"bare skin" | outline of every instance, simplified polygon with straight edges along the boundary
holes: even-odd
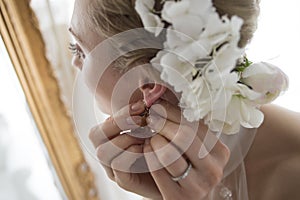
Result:
[[[267,105],[261,108],[265,115],[265,121],[259,129],[253,144],[245,159],[248,185],[250,199],[270,199],[274,200],[291,199],[299,199],[300,177],[300,113],[296,113],[274,105]]]
[[[202,145],[201,141],[206,133],[206,129],[201,125],[198,130],[196,137],[187,137],[194,131],[189,125],[183,126],[180,123],[181,115],[180,110],[162,99],[159,105],[167,108],[167,118],[162,125],[160,119],[148,120],[149,126],[156,130],[159,130],[158,134],[151,138],[148,142],[143,140],[137,139],[127,135],[119,135],[120,129],[116,122],[128,129],[132,128],[131,124],[127,124],[126,110],[130,109],[130,113],[135,123],[140,124],[141,119],[137,114],[144,111],[144,105],[140,102],[136,103],[140,106],[138,110],[133,110],[128,107],[124,107],[121,111],[93,129],[90,134],[90,138],[97,150],[97,155],[109,177],[123,188],[130,191],[152,199],[189,199],[194,200],[205,199],[214,186],[221,181],[223,170],[229,158],[229,151],[225,145],[218,140],[213,149],[202,159],[198,158],[199,149]],[[128,152],[140,153],[144,157],[146,163],[149,168],[149,172],[141,173],[131,173],[131,167],[135,165],[136,157],[131,157]],[[170,176],[178,176],[183,173],[188,166],[187,159],[192,163],[192,168],[188,177],[175,183]],[[192,141],[182,157],[177,148],[183,150],[188,141]],[[147,155],[147,153],[155,151],[155,156]],[[175,158],[175,161],[169,163],[170,158]],[[171,142],[174,144],[166,147]],[[164,151],[158,151],[165,147]],[[163,167],[156,167],[159,165]]]
[[[300,118],[300,114],[292,112],[274,105],[265,105],[262,109],[265,115],[265,120],[263,124],[259,129],[253,144],[245,160],[245,164],[247,175],[249,198],[257,200],[272,199],[297,199],[298,193],[300,173],[299,172],[300,158],[299,146],[300,142],[299,127],[298,123]],[[164,169],[155,171],[150,174],[135,174],[125,173],[114,169],[114,163],[121,163],[117,161],[122,159],[121,153],[119,157],[111,158],[112,162],[111,167],[104,165],[110,178],[118,183],[121,187],[125,189],[153,199],[162,199],[161,193],[164,199],[180,199],[189,197],[189,199],[205,199],[207,197],[199,198],[196,192],[192,192],[192,196],[188,196],[191,191],[187,190],[185,194],[183,190],[179,190],[177,187],[169,185],[174,182],[169,182],[170,173],[165,171]],[[165,145],[166,138],[156,137],[150,141],[151,146],[144,144],[144,149],[139,145],[145,142],[131,138],[125,144],[124,150],[136,152],[147,152],[152,150],[158,146]],[[94,134],[98,136],[106,133],[91,132],[91,139],[94,143],[100,139],[96,140]],[[289,127],[286,123],[281,121],[281,115],[290,121]],[[181,164],[175,163],[177,171],[184,171],[185,164],[181,170],[180,168]],[[125,141],[119,135],[114,138],[115,141]],[[99,159],[105,160],[100,154]],[[194,174],[190,179],[196,178]],[[222,149],[222,144],[218,145]],[[227,152],[224,148],[222,152]],[[174,192],[175,191],[180,191],[180,193]],[[101,143],[98,147],[102,146]],[[111,157],[106,154],[105,156]],[[213,184],[214,186],[218,181]]]

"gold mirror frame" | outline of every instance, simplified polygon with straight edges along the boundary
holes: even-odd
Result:
[[[5,44],[23,89],[33,116],[44,143],[48,151],[52,163],[55,169],[65,193],[69,199],[76,200],[94,200],[98,199],[95,188],[93,175],[86,162],[82,151],[75,135],[72,122],[63,103],[60,99],[60,93],[57,81],[54,77],[51,66],[45,55],[45,45],[35,16],[29,5],[30,0],[0,0],[0,31]]]

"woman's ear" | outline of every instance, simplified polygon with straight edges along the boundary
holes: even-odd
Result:
[[[144,83],[141,87],[140,85],[140,90],[142,91],[144,98],[144,100],[147,106],[148,107],[152,106],[156,100],[157,101],[165,92],[166,91],[166,87],[160,84],[156,83],[149,83],[145,84]]]

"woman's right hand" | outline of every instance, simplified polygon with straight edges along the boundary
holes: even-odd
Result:
[[[142,117],[138,116],[146,110],[143,102],[139,100],[139,102],[126,106],[105,121],[101,124],[94,127],[90,132],[89,136],[91,141],[96,149],[97,157],[104,168],[109,178],[115,182],[121,187],[126,190],[153,199],[162,199],[159,191],[150,173],[132,173],[131,171],[137,160],[144,161],[143,150],[143,145],[146,140],[133,137],[127,134],[120,134],[122,131],[137,128],[142,122]]]
[[[223,177],[223,171],[229,159],[230,152],[227,146],[221,142],[217,136],[210,131],[204,123],[200,122],[190,122],[185,119],[182,112],[178,106],[171,104],[167,101],[162,100],[151,107],[149,117],[147,118],[148,126],[156,132],[157,134],[151,138],[149,144],[144,144],[144,155],[152,176],[163,197],[164,200],[180,200],[184,199],[193,200],[204,200],[208,199],[215,186],[219,184]]]

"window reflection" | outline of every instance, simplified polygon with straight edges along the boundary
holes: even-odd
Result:
[[[28,108],[26,100],[17,78],[10,60],[3,43],[2,38],[0,38],[0,92],[1,96],[0,101],[0,199],[11,200],[58,200],[65,199],[64,194],[57,178],[46,151]]]

